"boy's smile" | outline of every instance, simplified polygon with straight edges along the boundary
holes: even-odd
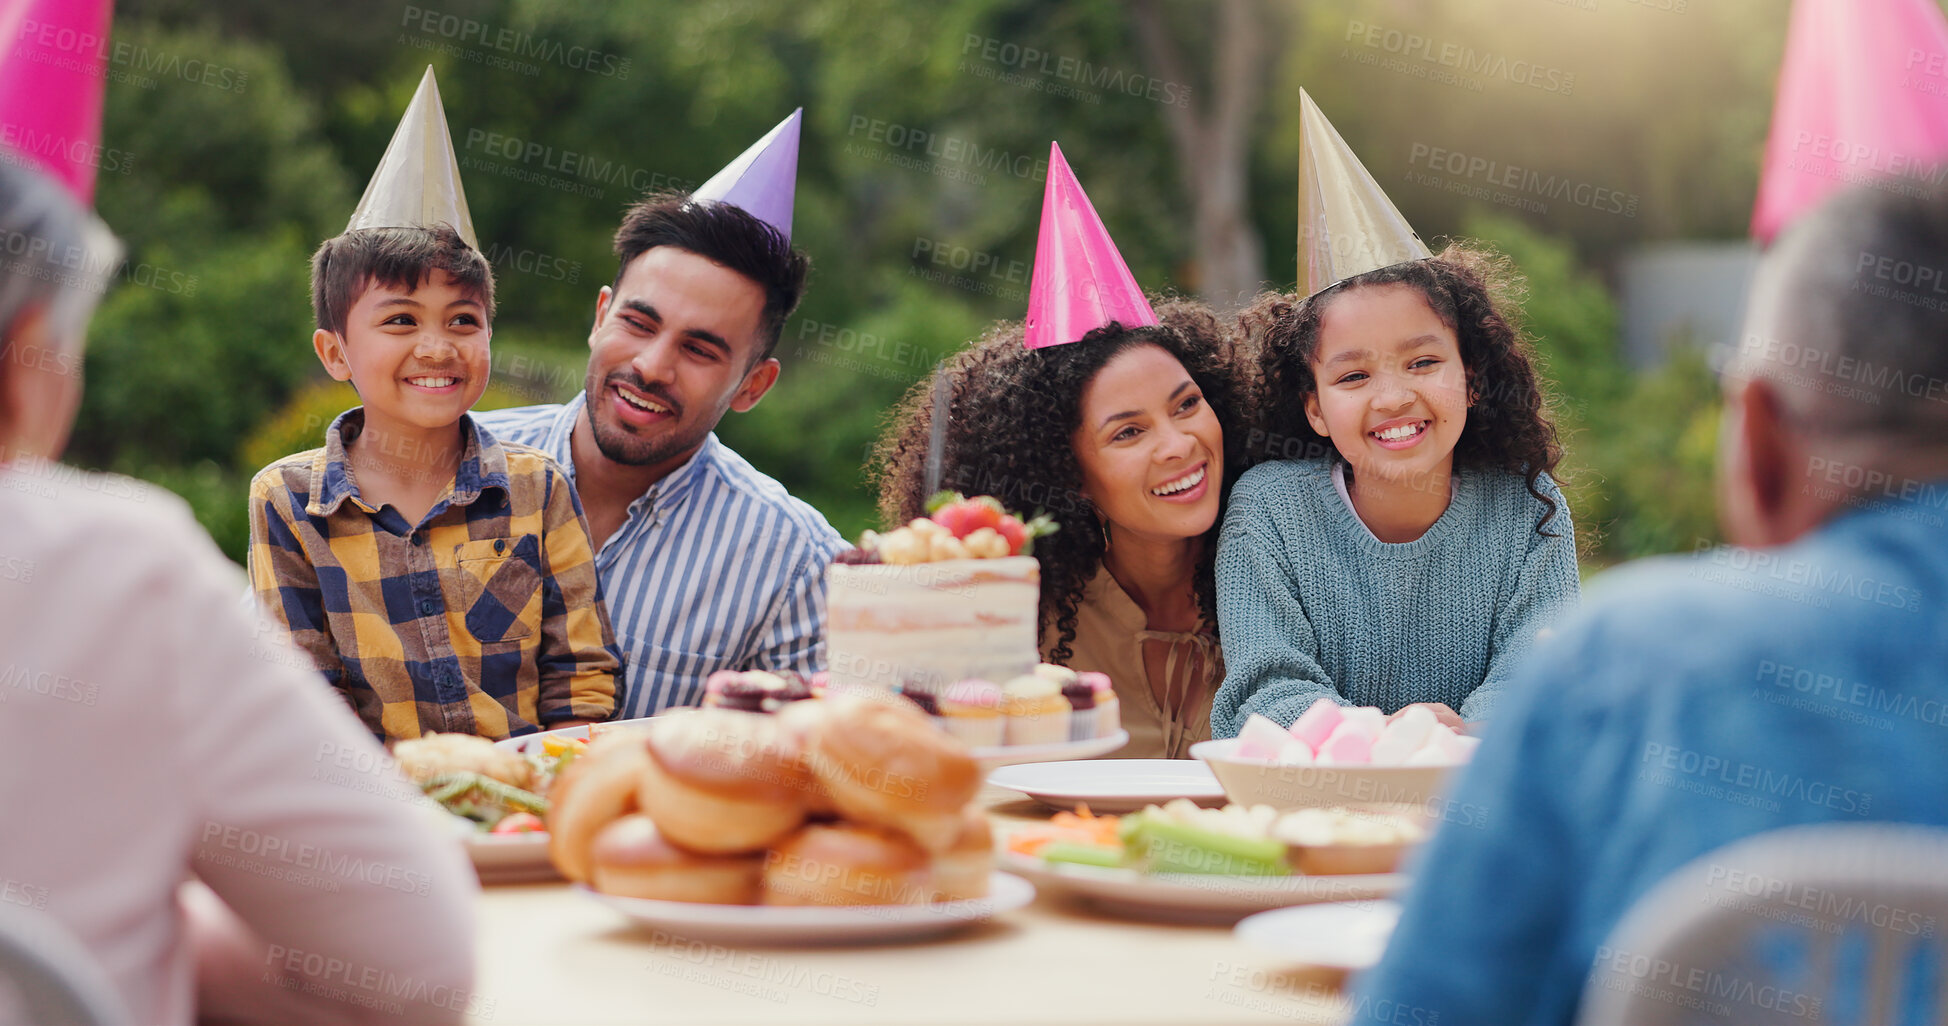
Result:
[[[445,270],[434,268],[416,289],[407,290],[380,283],[369,283],[348,313],[344,337],[320,329],[313,338],[321,359],[334,378],[352,381],[367,412],[367,431],[417,433],[452,427],[479,400],[489,380],[491,332],[482,303],[468,291],[457,286]]]

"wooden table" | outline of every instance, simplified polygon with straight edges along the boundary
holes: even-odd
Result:
[[[736,1024],[913,1024],[1133,1026],[1137,1024],[1338,1023],[1346,1015],[1333,974],[1286,972],[1233,938],[1230,927],[1164,924],[1117,918],[1044,894],[1027,907],[953,934],[919,943],[811,948],[731,947],[677,938],[643,927],[558,883],[486,887],[479,908],[479,968],[473,1022],[486,1024],[603,1023]],[[992,786],[980,795],[998,823],[1045,818],[1048,810]]]

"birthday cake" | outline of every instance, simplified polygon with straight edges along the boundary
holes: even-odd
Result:
[[[990,497],[967,500],[951,494],[931,504],[932,515],[887,533],[866,532],[858,547],[842,554],[827,570],[827,661],[831,687],[938,694],[956,682],[966,680],[1006,681],[1028,674],[1038,662],[1039,563],[1030,554],[1034,538],[1054,529],[1045,518],[1022,522]]]

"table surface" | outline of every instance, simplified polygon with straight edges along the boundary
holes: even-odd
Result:
[[[486,886],[479,906],[478,969],[473,1022],[488,1024],[576,1023],[817,1024],[1121,1024],[1338,1023],[1346,1015],[1333,972],[1288,970],[1235,939],[1229,925],[1184,925],[1119,918],[1044,893],[1028,906],[952,934],[919,942],[821,947],[728,946],[678,939],[638,924],[560,883]],[[979,796],[1002,831],[1012,822],[1047,818],[1048,809],[991,785]]]

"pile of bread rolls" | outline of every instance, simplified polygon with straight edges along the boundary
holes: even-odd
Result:
[[[641,730],[608,734],[596,740],[556,781],[548,820],[551,859],[565,876],[608,894],[651,899],[728,904],[811,905],[906,905],[985,897],[992,860],[992,835],[985,816],[972,802],[981,782],[979,766],[962,743],[938,730],[919,709],[897,699],[845,695],[791,703],[773,715],[711,707],[660,715]]]

